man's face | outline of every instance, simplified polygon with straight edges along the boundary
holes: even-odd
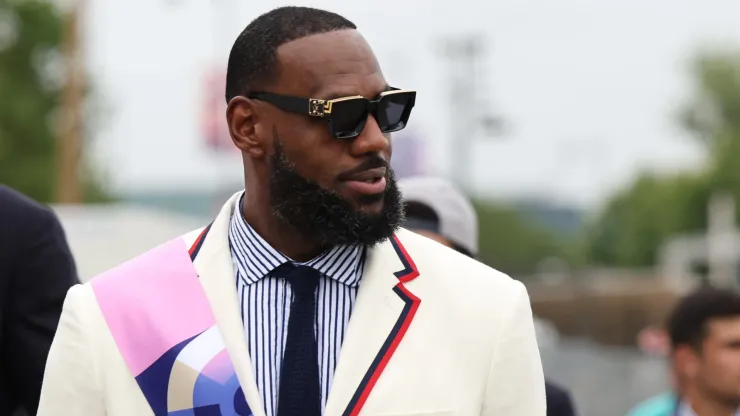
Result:
[[[280,140],[276,137],[270,165],[271,172],[270,181],[270,202],[274,215],[291,225],[303,235],[311,236],[322,245],[353,244],[363,244],[371,246],[391,236],[404,220],[400,194],[392,169],[387,172],[387,187],[382,194],[383,204],[379,213],[369,212],[356,208],[350,200],[303,177],[294,168],[295,164],[286,157],[282,150]]]
[[[694,379],[697,384],[697,388],[713,398],[732,406],[740,406],[740,317],[714,319],[709,322],[706,329],[706,336],[702,346],[702,351],[696,355],[693,367]]]
[[[267,103],[256,103],[260,120],[255,125],[255,133],[267,149],[270,178],[270,200],[275,214],[302,232],[318,239],[325,244],[365,243],[373,244],[390,236],[398,228],[403,218],[400,194],[390,168],[391,147],[390,135],[383,135],[374,118],[370,115],[361,134],[353,139],[342,140],[332,137],[325,119],[283,111]],[[277,80],[266,88],[266,92],[297,97],[328,99],[360,95],[372,100],[389,88],[370,47],[357,31],[345,30],[305,37],[285,44],[278,48]],[[381,177],[370,181],[363,181],[363,176],[371,171],[379,173]]]

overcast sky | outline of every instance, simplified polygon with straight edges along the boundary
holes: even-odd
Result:
[[[339,12],[355,22],[373,47],[391,84],[420,91],[408,133],[424,139],[427,171],[450,174],[449,152],[452,145],[447,80],[448,67],[439,55],[440,38],[479,32],[489,45],[484,88],[491,108],[508,122],[503,137],[478,143],[471,165],[476,189],[497,198],[536,196],[592,207],[642,169],[677,170],[701,164],[701,151],[675,125],[675,110],[691,94],[691,80],[688,73],[690,56],[703,45],[740,44],[740,3],[736,0],[508,0],[480,1],[378,0],[367,2],[294,0],[293,4],[317,6]],[[118,190],[207,189],[241,178],[240,160],[236,154],[215,155],[204,149],[201,107],[206,100],[204,78],[210,68],[224,67],[233,40],[248,22],[261,13],[284,3],[276,1],[200,0],[89,0],[87,58],[105,116],[96,128],[94,156]]]

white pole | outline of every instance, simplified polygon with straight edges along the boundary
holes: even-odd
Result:
[[[709,279],[712,284],[721,287],[731,287],[737,285],[736,273],[737,264],[735,218],[735,203],[733,197],[728,193],[716,193],[710,198],[708,209],[708,226],[707,230],[708,250]]]

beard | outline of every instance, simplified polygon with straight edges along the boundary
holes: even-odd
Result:
[[[274,215],[279,219],[293,228],[301,235],[325,246],[362,244],[371,247],[391,237],[401,225],[404,219],[404,212],[401,193],[392,170],[384,160],[379,157],[369,159],[365,161],[369,168],[380,167],[387,167],[387,186],[382,194],[368,196],[359,200],[359,204],[376,202],[382,199],[383,204],[380,212],[375,214],[363,212],[352,203],[335,192],[324,188],[300,175],[295,169],[295,165],[284,155],[279,139],[275,136],[273,153],[270,159],[270,202]]]

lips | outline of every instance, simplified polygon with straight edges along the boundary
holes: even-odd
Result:
[[[375,195],[384,192],[386,187],[386,177],[387,169],[384,167],[378,168],[370,169],[355,173],[349,176],[343,181],[349,189],[359,194],[370,195]]]
[[[345,181],[352,181],[372,183],[377,181],[386,176],[387,170],[384,166],[379,168],[369,169],[364,171],[353,174],[346,178]]]

